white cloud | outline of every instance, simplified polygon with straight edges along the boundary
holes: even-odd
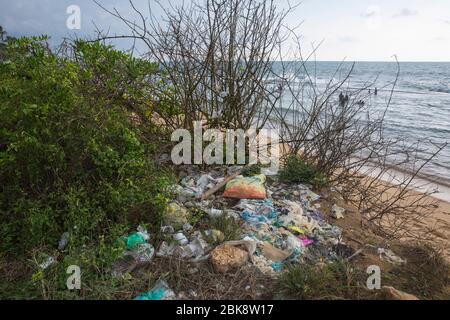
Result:
[[[299,21],[306,21],[298,30],[302,35],[302,45],[307,48],[312,43],[325,42],[317,52],[318,60],[329,60],[340,61],[344,56],[351,60],[389,60],[394,52],[404,61],[448,61],[450,54],[450,48],[447,41],[450,24],[450,0],[433,0],[432,7],[426,0],[398,0],[394,1],[380,0],[352,0],[330,1],[303,0],[302,4],[286,23],[291,26],[298,25]],[[93,22],[105,32],[109,30],[111,35],[129,33],[129,29],[119,21],[103,11],[91,0],[49,0],[33,1],[27,0],[1,1],[2,5],[0,12],[0,23],[11,36],[50,34],[55,45],[60,43],[62,37],[74,35],[65,24],[67,18],[66,9],[69,4],[79,4],[82,11],[82,30],[75,32],[79,38],[94,36],[95,29]],[[137,19],[127,1],[111,0],[98,0],[109,9],[116,8],[132,21]],[[148,0],[133,0],[138,7],[148,13]],[[112,42],[120,48],[127,49],[133,44],[125,40]],[[155,4],[151,12],[158,17],[162,15]],[[138,48],[144,53],[147,47],[138,44]],[[276,3],[285,4],[287,1],[275,0]],[[180,3],[186,0],[171,0]]]
[[[394,18],[403,17],[407,17],[414,16],[418,15],[418,11],[409,9],[408,8],[404,8],[398,13],[393,15]]]

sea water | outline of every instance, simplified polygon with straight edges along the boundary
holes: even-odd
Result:
[[[340,92],[350,92],[360,88],[365,88],[369,83],[376,82],[366,90],[367,102],[383,111],[389,98],[393,84],[398,75],[391,102],[386,114],[385,125],[385,133],[388,138],[401,138],[410,143],[420,141],[419,158],[426,159],[436,151],[436,145],[442,145],[450,142],[450,63],[418,62],[402,62],[398,64],[394,62],[356,62],[348,79]],[[314,84],[320,89],[325,88],[327,83],[332,79],[336,82],[346,77],[354,63],[348,62],[306,62],[306,69],[309,75],[307,81],[313,80]],[[450,144],[422,170],[424,173],[445,184],[450,184]],[[305,81],[305,73],[298,72],[299,81]],[[378,90],[378,95],[374,94],[375,86]],[[275,69],[279,70],[280,66],[275,64]]]

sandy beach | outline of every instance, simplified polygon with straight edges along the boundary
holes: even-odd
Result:
[[[432,191],[436,192],[429,198],[436,203],[436,208],[434,212],[421,221],[416,221],[414,226],[425,232],[429,232],[432,237],[431,243],[442,250],[447,260],[450,261],[450,189],[446,186],[431,182],[422,178],[415,178],[411,184],[410,190],[417,195],[417,199],[421,197],[425,193]],[[406,174],[396,171],[395,174],[402,180]],[[392,180],[382,178],[383,181],[392,182]],[[389,190],[388,193],[394,193],[394,190]],[[408,201],[414,201],[413,197]],[[407,241],[410,239],[403,239]]]
[[[432,243],[433,243],[441,249],[442,249],[446,258],[450,263],[450,203],[439,198],[443,197],[433,197],[437,201],[436,203],[437,207],[434,213],[420,222],[416,222],[416,226],[421,227],[425,230],[431,230],[431,234],[433,237]],[[445,196],[448,197],[448,194]]]
[[[412,182],[410,188],[415,193],[417,193],[417,197],[424,193],[434,192],[434,194],[430,197],[436,201],[436,209],[434,213],[422,221],[416,222],[416,226],[424,229],[422,230],[431,230],[431,234],[434,238],[434,242],[442,249],[448,261],[450,261],[450,189],[447,185],[438,183],[433,179],[428,179],[424,177],[415,177]],[[396,170],[392,170],[381,177],[382,180],[387,181],[392,181],[392,177],[396,177],[396,180],[401,181],[410,178],[408,173]]]
[[[435,213],[425,221],[423,223],[436,228],[436,231],[433,232],[436,237],[437,244],[443,249],[446,257],[449,262],[450,260],[450,203],[445,201],[439,200],[439,206]]]

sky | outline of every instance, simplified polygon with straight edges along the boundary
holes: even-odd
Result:
[[[287,23],[292,26],[302,23],[298,30],[302,37],[302,46],[307,49],[322,43],[316,53],[315,59],[327,61],[392,61],[395,54],[400,61],[450,61],[450,0],[300,0],[301,2],[295,13],[287,18]],[[11,36],[24,36],[46,34],[52,37],[53,43],[59,43],[63,37],[76,35],[78,37],[92,36],[95,29],[109,30],[111,34],[123,34],[128,30],[122,23],[102,10],[91,0],[0,0],[0,24]],[[132,17],[132,10],[127,0],[97,0],[109,9],[117,8],[124,16]],[[81,18],[80,30],[69,30],[66,23],[71,14],[66,12],[70,5],[76,5],[80,8]],[[148,13],[148,0],[134,0],[137,7]],[[288,0],[274,0],[281,9],[286,6]],[[153,14],[160,17],[160,12],[154,8]],[[127,44],[116,43],[120,47],[126,48]],[[183,0],[176,0],[171,2],[180,2]]]

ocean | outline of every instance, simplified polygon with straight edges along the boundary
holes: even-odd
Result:
[[[436,150],[435,145],[450,143],[450,63],[416,62],[405,62],[400,64],[400,73],[390,107],[386,115],[385,126],[385,133],[388,138],[401,138],[410,143],[421,141],[421,146],[418,156],[424,160]],[[376,86],[378,90],[378,95],[371,94],[367,102],[381,110],[386,106],[386,102],[389,97],[392,84],[396,77],[398,69],[397,62],[356,62],[353,71],[344,88],[363,88],[369,82],[377,78],[376,84],[371,88],[372,94]],[[342,66],[340,62],[308,62],[306,65],[310,75],[314,78],[319,89],[324,86],[333,78],[337,80],[344,77],[353,63],[345,62]],[[442,183],[450,185],[450,144],[423,170],[425,174]],[[341,72],[335,74],[340,65],[341,65]]]

